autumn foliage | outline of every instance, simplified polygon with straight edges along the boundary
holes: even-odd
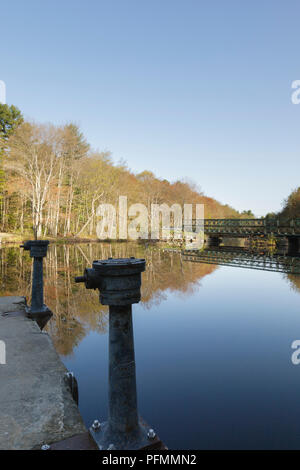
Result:
[[[205,218],[223,218],[246,217],[246,213],[240,214],[230,206],[222,204],[214,199],[203,194],[196,184],[183,179],[173,182],[158,177],[148,170],[137,174],[130,170],[124,162],[114,162],[109,151],[101,152],[92,150],[78,127],[72,123],[63,126],[45,125],[19,121],[10,135],[0,137],[0,147],[3,153],[3,166],[5,173],[5,182],[2,190],[0,228],[2,232],[13,232],[30,233],[34,227],[38,236],[69,237],[95,237],[97,220],[96,210],[100,203],[110,203],[116,207],[120,196],[127,196],[129,205],[135,203],[143,203],[150,212],[151,204],[201,204],[205,204]]]

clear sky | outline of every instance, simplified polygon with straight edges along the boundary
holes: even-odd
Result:
[[[7,89],[7,102],[18,106],[26,117],[37,121],[59,123],[73,121],[80,125],[89,142],[95,149],[111,151],[115,160],[125,159],[133,171],[152,170],[157,176],[174,180],[187,177],[195,181],[205,193],[240,210],[251,209],[258,215],[279,210],[282,201],[292,189],[300,185],[300,106],[291,103],[291,83],[300,78],[300,2],[296,0],[108,0],[15,0],[11,2],[1,2],[0,15],[1,47],[0,58],[0,79],[5,81]]]

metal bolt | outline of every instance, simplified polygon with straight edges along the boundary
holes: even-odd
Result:
[[[150,430],[149,428],[147,435],[148,439],[152,439],[151,440],[155,438],[156,436],[156,435],[155,431],[151,428]]]
[[[101,424],[98,420],[94,420],[93,424],[92,425],[92,429],[95,431],[99,430],[101,426]]]
[[[46,444],[45,444],[41,446],[41,450],[50,450],[51,449],[50,445]]]
[[[107,449],[108,450],[116,450],[115,446],[113,445],[115,444],[110,444]]]

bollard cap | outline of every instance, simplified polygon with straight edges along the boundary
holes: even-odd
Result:
[[[84,282],[87,289],[99,289],[100,293],[100,302],[104,305],[128,305],[139,302],[141,298],[140,287],[141,289],[141,273],[145,270],[146,260],[132,257],[130,258],[110,258],[103,260],[94,260],[92,269],[86,268],[83,276],[79,276],[75,278],[75,282]]]
[[[129,258],[109,258],[106,260],[93,261],[93,266],[96,276],[99,280],[100,300],[101,304],[106,305],[128,305],[139,302],[141,298],[140,287],[141,289],[141,273],[145,270],[146,260],[133,257]]]
[[[49,240],[27,240],[29,241],[25,241],[23,245],[20,245],[21,248],[24,248],[25,251],[30,251],[30,256],[33,257],[45,257],[47,254],[47,249],[49,244]]]
[[[50,242],[48,241],[50,240],[26,240],[23,245],[20,245],[21,248],[22,246],[25,250],[29,250],[32,247],[41,247],[48,246]]]
[[[141,258],[129,257],[131,258],[110,258],[103,260],[97,260],[93,262],[93,267],[99,275],[110,276],[124,276],[141,273],[141,272],[145,271],[145,267],[146,263],[145,259]]]

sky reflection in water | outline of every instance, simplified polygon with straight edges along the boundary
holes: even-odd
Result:
[[[300,337],[300,323],[299,294],[300,278],[283,274],[228,267],[182,262],[180,254],[163,252],[135,245],[90,244],[78,246],[52,246],[47,260],[45,294],[47,304],[56,312],[48,329],[67,368],[73,371],[79,382],[80,409],[87,426],[96,418],[103,420],[107,419],[108,363],[107,310],[99,305],[97,292],[85,290],[82,285],[76,286],[73,281],[74,275],[80,274],[90,261],[110,256],[145,256],[148,262],[147,271],[143,275],[143,303],[133,306],[139,409],[141,415],[159,434],[169,448],[192,449],[299,448],[299,417],[300,367],[291,363],[291,343]],[[2,288],[1,295],[30,292],[30,259],[20,255],[17,249],[1,249]]]

